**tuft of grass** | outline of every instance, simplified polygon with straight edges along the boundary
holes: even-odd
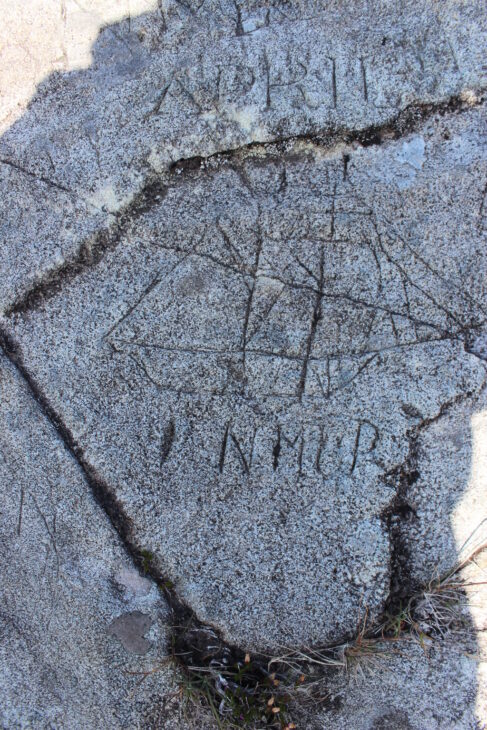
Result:
[[[142,549],[140,552],[142,567],[144,574],[148,574],[151,570],[153,565],[154,560],[154,556],[152,552],[146,549]]]
[[[180,666],[182,696],[190,704],[209,708],[218,728],[257,728],[261,727],[278,728],[289,730],[295,726],[290,717],[289,702],[289,688],[272,674],[263,677],[260,667],[254,666],[251,660],[246,664],[238,663],[230,667],[222,668],[192,667]]]
[[[378,625],[368,625],[368,612],[366,608],[363,618],[359,619],[357,633],[350,641],[327,648],[299,651],[290,651],[275,661],[285,662],[297,671],[302,664],[361,673],[367,670],[372,671],[380,659],[399,649],[402,641],[416,640],[426,654],[435,641],[464,632],[467,626],[466,615],[466,595],[465,590],[471,586],[485,585],[487,581],[475,582],[466,582],[460,574],[465,567],[474,561],[477,555],[487,549],[487,541],[480,544],[464,559],[445,574],[432,579],[393,613],[386,614]]]
[[[476,556],[487,548],[487,542],[484,542],[471,551],[469,555],[446,573],[432,579],[407,601],[395,615],[388,615],[381,628],[382,635],[398,639],[405,635],[417,639],[422,646],[428,641],[454,634],[465,629],[466,588],[476,585],[485,585],[487,581],[474,582],[466,581],[460,574],[463,569],[475,560]]]
[[[294,667],[294,662],[240,653],[236,655],[220,644],[217,635],[208,627],[196,627],[190,624],[178,627],[177,639],[173,641],[171,654],[168,658],[147,670],[126,672],[139,677],[137,686],[155,673],[171,666],[176,673],[178,690],[166,698],[166,706],[176,701],[189,727],[206,727],[210,718],[219,730],[262,730],[269,727],[278,730],[297,730],[296,712],[307,706],[326,703],[329,698],[321,679],[314,672],[304,673],[302,663]],[[197,658],[200,663],[192,663]]]
[[[131,672],[142,676],[139,682],[170,663],[177,671],[179,688],[173,697],[183,706],[190,727],[195,718],[212,718],[218,730],[262,730],[266,728],[293,730],[297,727],[296,714],[310,704],[333,704],[333,699],[326,687],[327,673],[338,670],[360,674],[373,671],[382,658],[399,648],[402,641],[417,641],[426,653],[434,642],[465,630],[466,587],[483,584],[487,581],[476,583],[466,582],[459,573],[481,552],[487,548],[487,542],[480,545],[464,560],[447,573],[431,580],[392,613],[386,614],[378,625],[369,625],[367,608],[359,620],[356,634],[351,640],[329,647],[292,650],[284,648],[279,656],[253,656],[228,647],[211,627],[196,624],[191,618],[186,625],[173,626],[173,639],[171,656],[157,667],[144,672]],[[147,550],[141,556],[150,568],[153,557]]]
[[[293,717],[294,708],[311,702],[318,703],[326,700],[326,696],[320,696],[320,688],[300,667],[299,671],[284,662],[274,659],[268,661],[262,656],[253,656],[248,653],[235,659],[224,654],[219,657],[213,657],[207,665],[188,664],[175,652],[172,658],[179,671],[181,695],[187,705],[200,709],[207,707],[219,729],[230,730],[234,728],[253,730],[264,728],[275,728],[281,730],[294,730],[297,726]]]

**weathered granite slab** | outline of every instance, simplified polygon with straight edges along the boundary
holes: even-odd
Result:
[[[361,605],[377,618],[389,595],[396,537],[390,523],[403,467],[409,463],[412,433],[424,431],[451,404],[468,396],[485,383],[485,363],[468,348],[484,323],[486,253],[479,225],[483,186],[478,177],[485,127],[483,108],[431,121],[418,134],[374,148],[328,152],[308,143],[297,143],[282,151],[265,148],[215,160],[199,169],[175,171],[149,202],[104,249],[101,237],[98,255],[75,270],[65,269],[8,321],[24,363],[94,470],[133,522],[133,544],[157,555],[157,565],[200,618],[219,627],[229,640],[255,649],[333,641],[354,630]],[[459,165],[459,140],[468,140],[468,153]]]
[[[156,10],[103,29],[93,48],[93,64],[87,69],[62,73],[57,70],[41,83],[26,113],[7,130],[0,141],[0,196],[6,203],[1,222],[9,273],[2,287],[0,304],[6,307],[49,270],[77,251],[73,231],[84,236],[104,218],[127,204],[140,191],[149,172],[160,171],[178,159],[238,148],[243,145],[305,135],[355,132],[390,123],[406,108],[441,103],[486,85],[484,54],[486,17],[481,2],[450,2],[439,11],[436,2],[385,2],[323,3],[310,0],[287,3],[238,2],[216,0],[194,3],[169,0]],[[42,204],[46,214],[37,216],[34,231],[31,215]],[[20,188],[11,204],[11,187]]]
[[[139,722],[152,711],[154,686],[160,691],[172,685],[163,671],[140,687],[135,686],[139,676],[129,676],[125,670],[143,670],[162,658],[166,651],[168,611],[160,592],[152,581],[139,574],[102,509],[95,501],[77,463],[68,452],[14,368],[2,354],[0,362],[0,483],[2,496],[0,514],[0,637],[0,727],[10,730],[25,728],[74,730],[78,728],[114,728],[139,727]],[[124,624],[123,636],[117,628],[122,620]]]
[[[127,0],[126,20],[101,28],[90,67],[70,70],[66,39],[82,16],[96,26],[112,1],[46,5],[40,29],[16,39],[15,22],[0,27],[0,65],[43,55],[28,47],[53,35],[48,72],[23,116],[8,107],[18,96],[0,72],[0,125],[17,116],[0,140],[0,346],[0,536],[1,576],[0,725],[7,728],[211,728],[211,718],[187,717],[171,672],[165,668],[168,609],[153,583],[136,569],[102,510],[108,511],[127,547],[147,556],[151,566],[196,615],[246,652],[330,644],[356,633],[359,620],[376,621],[385,608],[398,610],[414,589],[448,569],[486,537],[487,214],[485,8],[481,1],[399,2],[164,0],[138,17],[133,0]],[[301,727],[479,730],[485,728],[485,596],[481,587],[486,555],[465,571],[470,609],[460,630],[432,642],[427,655],[412,641],[347,677],[330,674],[326,710],[314,708]],[[140,685],[125,669],[158,668]],[[21,12],[37,20],[35,3]],[[104,505],[95,504],[90,484]]]

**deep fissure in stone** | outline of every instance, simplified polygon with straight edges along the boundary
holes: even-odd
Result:
[[[5,332],[1,334],[1,347],[27,383],[40,407],[59,434],[65,446],[78,463],[99,503],[108,515],[139,569],[151,575],[161,588],[173,613],[173,651],[187,666],[204,664],[215,660],[230,664],[244,661],[244,650],[224,641],[213,626],[199,620],[194,611],[180,598],[168,578],[163,575],[137,544],[132,521],[115,495],[114,490],[97,472],[86,459],[83,448],[79,446],[22,359],[20,348],[12,337]],[[176,162],[169,174],[149,180],[131,204],[118,213],[113,224],[82,245],[75,257],[48,275],[7,311],[7,316],[25,318],[63,290],[63,286],[98,264],[119,245],[128,228],[156,206],[162,204],[170,188],[205,171],[211,174],[227,164],[238,167],[242,150],[214,155],[212,159],[198,157]],[[405,404],[403,410],[410,418],[420,418],[421,422],[407,434],[409,449],[406,460],[383,478],[395,485],[395,495],[381,515],[389,536],[391,548],[390,586],[384,609],[385,615],[392,614],[409,602],[420,586],[411,580],[408,566],[408,547],[403,537],[405,525],[416,518],[414,509],[408,501],[408,489],[419,477],[417,466],[417,445],[419,432],[445,413],[451,403],[446,403],[435,418],[422,419],[412,406]],[[433,114],[462,111],[472,107],[458,97],[444,104],[414,106],[398,117],[394,124],[326,139],[302,137],[269,145],[249,145],[245,152],[255,147],[269,155],[273,160],[286,151],[288,142],[300,140],[327,147],[339,142],[356,143],[364,147],[381,144],[384,139],[393,140],[419,127],[421,122]],[[307,348],[301,372],[297,397],[301,399],[305,390],[308,362],[317,328],[322,318],[322,304],[325,296],[322,254],[318,284],[313,292],[315,297]],[[251,462],[245,454],[229,420],[224,426],[218,465],[219,473],[224,472],[228,447],[232,444],[238,452],[244,474],[249,474]],[[457,320],[458,330],[454,335],[445,330],[440,332],[442,338],[463,341],[467,352],[478,322],[472,320],[470,327]],[[161,466],[169,457],[177,434],[175,421],[171,419],[164,428],[161,445]],[[289,441],[278,423],[272,450],[272,468],[276,472]],[[376,425],[362,418],[357,429],[351,472],[355,469],[363,429],[372,428],[370,451],[375,448],[378,436]],[[268,657],[255,655],[254,662],[265,674]],[[150,294],[161,282],[157,275],[144,291],[143,296]],[[343,154],[343,181],[347,180],[350,155]],[[280,178],[279,193],[285,191],[287,184],[285,168]],[[322,442],[314,458],[319,472]],[[112,332],[134,310],[129,310],[108,334]],[[331,212],[331,240],[334,234],[334,212]],[[452,403],[471,396],[469,392],[455,398]],[[258,267],[259,251],[252,269],[254,274]],[[342,642],[334,642],[327,647],[331,651]],[[298,461],[304,457],[302,442]],[[214,648],[208,651],[209,636]],[[351,634],[347,634],[342,641],[352,639]],[[245,353],[246,338],[244,333],[243,348]]]
[[[84,458],[83,453],[62,420],[51,406],[23,363],[17,346],[8,334],[0,329],[0,347],[26,384],[42,412],[57,432],[64,446],[78,464],[99,505],[106,513],[130,555],[142,574],[149,575],[159,587],[171,608],[171,649],[174,657],[183,665],[190,667],[205,667],[216,661],[227,667],[245,663],[246,650],[225,642],[215,628],[200,621],[192,609],[182,601],[168,579],[157,570],[150,555],[133,544],[132,525],[106,483],[101,480]],[[406,461],[387,477],[398,484],[396,495],[382,516],[390,533],[392,549],[391,556],[391,585],[383,616],[379,619],[378,626],[398,613],[414,598],[421,586],[416,582],[411,581],[407,565],[408,551],[401,534],[400,523],[415,518],[414,510],[407,500],[408,487],[418,479],[419,475],[416,469],[418,435],[422,429],[445,414],[452,404],[445,405],[437,417],[426,424],[422,424],[410,437],[410,450]],[[269,655],[253,653],[252,658],[256,678],[260,674],[264,677],[269,675]],[[343,643],[353,640],[354,636],[350,634],[327,646],[317,648],[323,651],[341,649]],[[373,636],[374,626],[367,628]],[[304,660],[303,669],[308,665]],[[324,670],[325,677],[329,670]],[[383,632],[386,639],[388,634]]]
[[[106,483],[100,479],[86,461],[81,450],[24,365],[17,346],[8,334],[0,329],[0,347],[26,384],[42,412],[57,432],[64,446],[77,463],[101,508],[105,511],[140,573],[150,576],[160,588],[171,610],[171,628],[170,651],[175,661],[190,672],[203,670],[207,667],[219,667],[223,670],[245,666],[249,656],[246,650],[224,641],[216,628],[200,621],[192,609],[181,600],[169,581],[157,570],[150,555],[133,544],[132,525]],[[442,417],[454,403],[445,404],[438,416],[419,426],[410,437],[410,450],[405,462],[387,477],[397,482],[397,492],[390,505],[382,514],[390,535],[392,549],[390,592],[376,630],[374,626],[367,626],[367,636],[394,637],[393,633],[380,627],[390,624],[391,618],[400,614],[405,606],[409,606],[412,619],[421,586],[411,580],[407,565],[408,551],[401,535],[401,524],[415,518],[414,510],[407,500],[408,487],[416,481],[419,475],[416,469],[418,435],[423,428]],[[252,670],[242,684],[250,693],[257,692],[260,684],[275,676],[285,682],[288,678],[288,670],[285,664],[275,663],[270,670],[271,655],[252,653]],[[330,657],[340,658],[344,643],[355,641],[355,636],[350,634],[328,646],[306,647],[304,651],[319,651]],[[326,696],[319,702],[322,709],[336,711],[340,705],[340,696]],[[313,682],[320,676],[324,683],[332,670],[328,666],[318,670],[314,667],[312,674]],[[295,660],[304,672],[310,671],[310,663],[305,660]]]

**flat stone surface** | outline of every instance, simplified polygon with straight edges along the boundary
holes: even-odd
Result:
[[[351,664],[349,675],[332,674],[329,681],[330,707],[326,712],[313,711],[299,726],[340,730],[352,727],[362,730],[442,730],[447,727],[465,730],[484,730],[487,726],[487,588],[486,581],[487,553],[484,549],[454,577],[465,583],[464,608],[456,607],[456,615],[463,621],[432,640],[425,637],[424,645],[411,637],[403,636],[404,641],[384,643],[381,654],[364,655]],[[413,578],[427,585],[466,560],[487,539],[487,505],[485,500],[487,471],[487,395],[485,389],[480,395],[456,404],[419,435],[415,463],[419,476],[409,488],[407,496],[412,511],[402,523],[405,554]],[[435,608],[441,610],[437,595]]]
[[[343,152],[327,153],[308,143],[296,143],[283,153],[264,149],[214,161],[200,170],[174,173],[158,196],[125,229],[99,262],[73,274],[60,270],[59,279],[27,312],[10,317],[10,330],[34,378],[83,451],[84,457],[116,496],[132,522],[134,544],[155,554],[158,566],[200,618],[218,626],[228,640],[254,649],[335,641],[355,629],[359,606],[367,604],[371,618],[378,616],[390,591],[391,543],[384,516],[398,488],[393,473],[408,457],[410,432],[424,429],[449,405],[483,386],[485,362],[465,349],[484,319],[486,252],[478,223],[483,188],[478,176],[486,121],[481,108],[446,119],[432,120],[417,134],[372,149],[348,149],[349,161],[345,170]],[[468,155],[458,147],[468,139]]]
[[[137,676],[128,676],[127,670],[139,671],[158,662],[166,653],[168,611],[157,587],[138,573],[102,509],[96,504],[76,462],[68,453],[11,364],[1,355],[0,366],[0,483],[3,491],[0,515],[0,637],[0,726],[9,730],[24,728],[46,729],[111,728],[139,727],[138,722],[153,708],[154,678],[136,688]],[[162,671],[157,676],[158,691],[171,687],[170,680]],[[130,620],[135,615],[139,620],[138,631],[128,631]],[[126,632],[116,632],[122,642],[109,636],[123,623]],[[136,656],[146,653],[144,665]]]
[[[408,489],[408,500],[411,510],[410,518],[402,524],[402,534],[408,556],[408,568],[415,582],[426,583],[434,576],[444,575],[456,562],[463,559],[487,537],[487,506],[485,496],[487,492],[487,395],[485,389],[479,396],[454,406],[441,418],[424,431],[418,440],[417,477]]]
[[[320,721],[315,718],[302,726],[319,729],[331,727],[335,730],[345,730],[352,726],[358,730],[442,730],[446,728],[460,728],[464,730],[476,730],[487,727],[476,712],[477,690],[477,663],[470,653],[474,647],[456,640],[433,646],[426,653],[418,643],[405,641],[399,649],[385,647],[386,656],[364,659],[353,668],[349,677],[339,676],[335,678],[335,688],[331,682],[330,690],[335,692],[335,708],[321,714]]]
[[[142,552],[199,619],[218,628],[224,639],[252,652],[332,643],[356,634],[359,617],[377,620],[391,598],[401,598],[463,559],[486,535],[487,214],[485,8],[477,1],[348,3],[302,0],[286,3],[168,0],[162,2],[95,0],[18,4],[7,1],[0,36],[0,340],[5,352],[0,363],[0,583],[4,642],[0,651],[0,725],[10,728],[166,728],[213,727],[211,720],[184,715],[171,671],[160,667],[166,656],[167,608],[154,584],[135,568],[83,477],[83,467],[111,506],[129,547]],[[414,642],[347,677],[331,675],[329,708],[310,712],[302,727],[436,730],[485,728],[485,594],[476,592],[486,561],[467,568],[469,609],[464,629],[435,642],[427,657]],[[38,403],[42,402],[74,448],[68,453]],[[151,672],[141,685],[125,669]]]
[[[332,130],[359,130],[389,122],[410,105],[441,101],[486,84],[484,53],[486,19],[482,2],[448,2],[440,14],[435,2],[383,2],[327,3],[325,7],[315,0],[278,4],[208,0],[200,4],[170,0],[151,13],[138,14],[103,29],[93,46],[91,66],[62,73],[70,67],[73,27],[83,38],[90,4],[63,3],[65,19],[52,43],[62,46],[51,74],[40,83],[26,113],[6,130],[0,142],[0,194],[3,200],[13,186],[22,188],[14,204],[6,204],[0,228],[10,273],[3,283],[0,304],[5,306],[77,248],[71,231],[83,233],[132,199],[152,171],[160,172],[175,160],[232,149],[248,144],[302,135],[328,134]],[[62,211],[62,215],[37,216],[34,231],[29,211],[45,198],[47,207]],[[102,2],[91,13],[110,20],[113,2]],[[17,55],[24,56],[24,43],[13,44],[10,31],[6,48],[16,48]],[[44,24],[55,23],[54,12],[43,12]],[[12,86],[10,70],[3,85],[8,89]],[[31,24],[38,25],[35,4]],[[21,255],[27,246],[29,257]]]

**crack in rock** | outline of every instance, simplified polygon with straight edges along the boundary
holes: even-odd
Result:
[[[252,142],[241,147],[208,155],[180,159],[171,163],[168,171],[157,175],[151,173],[141,189],[128,204],[114,214],[114,222],[84,241],[74,256],[67,259],[59,266],[46,274],[16,301],[9,305],[5,311],[6,317],[35,309],[58,292],[65,282],[70,282],[86,269],[97,265],[107,253],[118,246],[123,235],[138,218],[163,199],[170,187],[175,185],[182,175],[190,174],[208,166],[208,172],[233,161],[239,162],[246,153],[265,154],[282,153],[299,142],[329,151],[339,147],[347,166],[350,156],[345,148],[357,146],[366,147],[380,145],[387,141],[393,141],[420,129],[423,124],[432,117],[465,112],[483,104],[485,89],[477,90],[451,97],[445,101],[430,103],[415,103],[408,106],[392,120],[382,125],[374,125],[362,130],[343,130],[331,128],[317,134],[283,137],[274,142],[264,143]]]
[[[423,164],[404,171],[401,141],[358,147],[344,170],[342,154],[329,154],[314,144],[248,151],[170,172],[173,184],[161,176],[157,189],[147,188],[137,207],[125,209],[106,248],[95,249],[94,266],[87,254],[68,277],[34,305],[10,313],[4,326],[32,380],[99,496],[142,565],[145,551],[153,555],[151,570],[164,584],[181,624],[210,626],[230,645],[264,652],[279,644],[326,644],[354,632],[358,607],[366,603],[371,621],[378,620],[390,596],[408,578],[399,535],[400,517],[408,514],[407,485],[414,477],[414,432],[417,425],[435,417],[444,404],[474,391],[484,378],[484,362],[465,351],[474,333],[481,332],[485,318],[482,292],[483,248],[475,227],[459,240],[448,223],[452,206],[465,206],[461,192],[471,169],[457,168],[456,195],[446,214],[439,213],[446,187],[451,191],[451,160],[456,130],[469,130],[471,165],[475,166],[477,130],[484,112],[483,105],[461,114],[446,114],[421,125]],[[411,227],[418,201],[426,197],[433,214]],[[457,266],[452,247],[466,260],[476,260],[476,267]],[[395,485],[383,477],[395,469]],[[475,220],[478,209],[461,211]],[[75,358],[65,357],[74,345]],[[394,216],[401,205],[403,220]]]
[[[49,403],[22,362],[18,348],[9,335],[0,329],[0,348],[26,383],[41,411],[57,431],[65,447],[77,462],[102,509],[106,512],[138,569],[155,581],[163,593],[171,610],[172,653],[184,665],[191,667],[209,666],[213,663],[230,666],[246,663],[246,649],[227,642],[217,628],[199,620],[196,614],[180,598],[168,579],[159,572],[153,560],[137,547],[133,538],[132,527],[122,508],[116,501],[107,485],[97,477],[62,420]],[[422,586],[411,580],[408,570],[408,548],[403,538],[404,524],[415,518],[414,508],[408,503],[408,489],[419,478],[417,442],[421,433],[445,416],[454,406],[471,398],[474,392],[468,392],[442,404],[437,414],[419,423],[407,434],[409,448],[406,460],[383,478],[396,484],[396,494],[381,516],[387,527],[391,540],[390,575],[390,590],[384,605],[384,615],[386,619],[399,613],[418,593]],[[151,617],[137,610],[115,618],[107,628],[107,632],[117,638],[128,652],[144,656],[152,644],[145,636],[152,624]],[[253,671],[268,676],[268,655],[255,653],[252,657]],[[148,592],[139,573],[126,577],[125,572],[117,579],[131,587],[135,580],[136,589]],[[341,647],[343,643],[354,638],[353,634],[347,633],[331,644],[318,646],[317,650],[326,653]],[[376,623],[379,627],[384,619],[381,615]],[[374,625],[368,625],[368,631],[373,633]],[[303,647],[294,647],[298,655]],[[486,379],[481,390],[487,385]]]
[[[399,615],[408,602],[421,588],[420,582],[412,576],[409,564],[410,560],[410,544],[404,535],[408,525],[419,518],[415,509],[411,504],[409,498],[410,489],[420,478],[420,464],[419,441],[421,436],[430,426],[446,416],[455,406],[469,400],[475,395],[475,391],[469,391],[442,404],[437,414],[416,424],[406,435],[409,444],[407,456],[403,463],[384,476],[385,480],[395,485],[395,494],[391,502],[383,512],[382,517],[390,537],[391,547],[391,554],[390,558],[391,572],[389,593],[385,602],[384,615],[387,617]],[[480,393],[487,384],[487,378],[479,389]],[[414,418],[421,417],[419,413],[413,413]]]
[[[195,627],[202,626],[190,608],[184,605],[170,585],[170,581],[158,572],[151,560],[147,560],[143,550],[139,549],[134,541],[133,526],[108,484],[102,480],[84,456],[83,451],[77,443],[66,424],[52,406],[24,364],[18,347],[9,335],[0,328],[0,348],[19,374],[28,387],[43,414],[54,427],[66,449],[78,464],[97,502],[107,515],[140,572],[149,576],[160,586],[172,612],[172,622],[176,636],[180,633],[179,629],[184,628],[183,634],[190,627],[194,631]],[[145,619],[140,623],[139,617],[135,617],[134,632],[139,633],[142,625],[146,632],[151,625],[146,626]],[[134,639],[138,647],[150,648],[144,639],[141,643]],[[124,634],[126,625],[125,620],[119,623]],[[131,619],[127,630],[130,634]],[[132,645],[130,637],[126,640]]]
[[[156,654],[167,602],[172,655],[187,667],[216,673],[216,705],[227,702],[226,668],[251,664],[249,693],[272,678],[267,660],[287,646],[302,668],[302,647],[318,647],[325,657],[347,663],[345,640],[355,649],[390,627],[406,603],[413,621],[426,572],[439,554],[454,556],[457,533],[446,525],[453,502],[466,489],[469,449],[484,427],[466,436],[468,418],[486,400],[486,212],[484,24],[477,7],[458,3],[441,17],[435,4],[427,2],[418,15],[414,4],[318,8],[314,0],[292,3],[168,2],[148,13],[103,28],[93,46],[90,67],[45,77],[23,116],[3,134],[0,145],[4,290],[0,294],[0,348],[22,379],[73,459],[72,467],[109,518],[128,553],[103,584],[114,600],[101,629],[109,651],[127,651],[147,660]],[[62,536],[26,486],[21,486],[16,535],[25,537],[30,512],[39,521],[60,589],[63,582]],[[363,712],[363,727],[398,721],[409,725],[410,711],[398,712],[382,698],[374,716]],[[443,434],[463,460],[453,486],[448,483],[449,465]],[[328,711],[350,698],[329,691]],[[62,4],[64,31],[71,11]],[[275,723],[285,725],[284,710]]]

